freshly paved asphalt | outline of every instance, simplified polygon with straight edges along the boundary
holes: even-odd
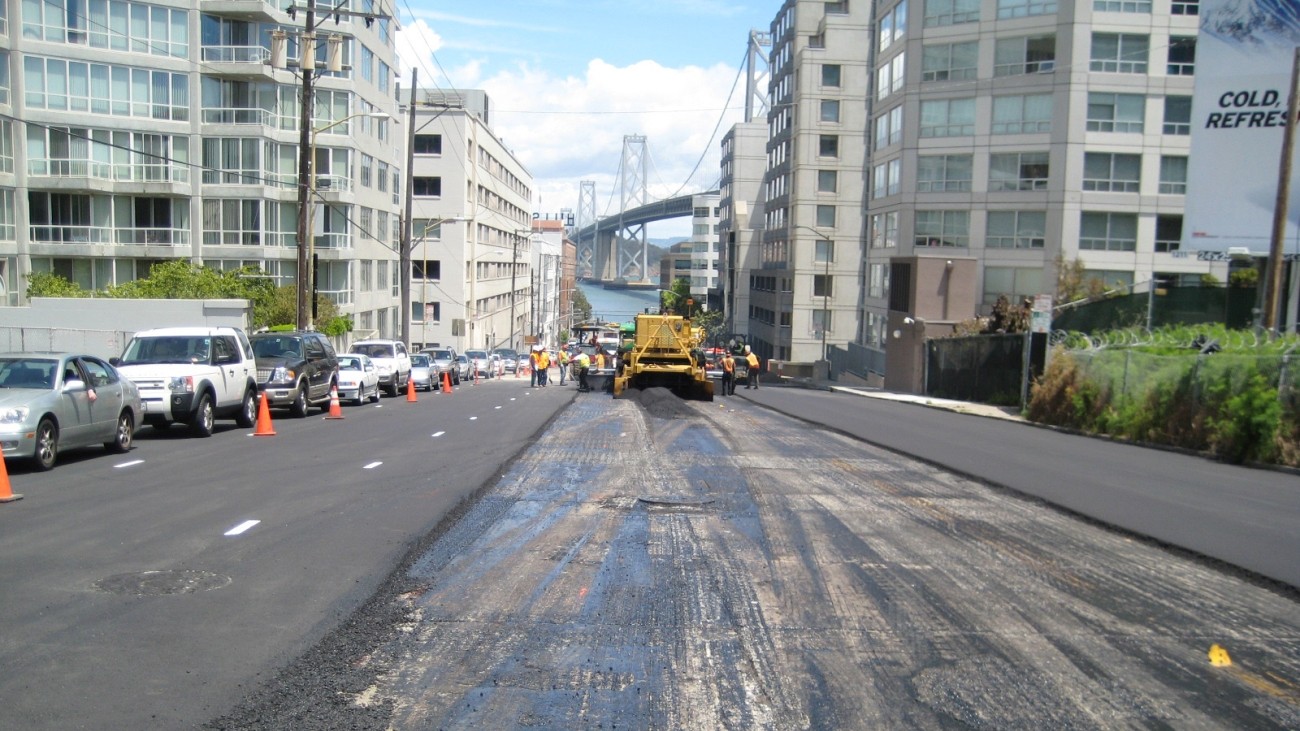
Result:
[[[737,396],[809,422],[815,423],[965,475],[1042,500],[1109,525],[1197,553],[1299,588],[1300,582],[1300,479],[1292,472],[1232,465],[1199,456],[1058,431],[1020,421],[953,411],[961,406],[952,402],[939,409],[924,404],[924,399],[899,400],[895,394],[764,386],[756,390],[738,389]]]

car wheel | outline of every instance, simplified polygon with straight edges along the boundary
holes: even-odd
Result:
[[[371,398],[371,403],[378,403],[380,400],[380,390],[378,384],[376,384],[372,393]]]
[[[190,426],[191,431],[196,437],[210,437],[213,433],[215,417],[210,395],[205,393],[201,395]]]
[[[241,427],[248,428],[255,426],[257,418],[257,405],[254,394],[257,392],[252,389],[246,389],[240,411],[236,419],[237,424]],[[209,411],[211,411],[211,404],[209,401]],[[207,430],[211,433],[211,425]],[[213,417],[209,417],[210,423]]]
[[[116,453],[125,453],[129,451],[132,445],[134,429],[134,421],[130,412],[124,410],[119,417],[113,441],[105,442],[105,448]]]
[[[34,456],[36,468],[41,471],[47,471],[53,468],[57,459],[58,445],[58,428],[51,419],[46,418],[41,420],[37,427]]]
[[[307,388],[307,383],[299,383],[298,391],[296,396],[290,407],[290,412],[294,418],[302,418],[306,416],[308,411]]]

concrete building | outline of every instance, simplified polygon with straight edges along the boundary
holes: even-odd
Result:
[[[700,194],[692,196],[692,229],[690,241],[691,260],[690,283],[690,292],[695,301],[705,304],[706,310],[719,309],[722,305],[720,282],[720,272],[721,246],[718,234],[719,208],[719,194]]]
[[[1181,248],[1198,6],[1195,0],[1158,0],[1074,2],[1007,0],[900,0],[877,3],[872,53],[868,177],[870,181],[860,341],[876,357],[920,322],[929,335],[948,333],[951,323],[986,313],[1003,294],[1013,301],[1056,292],[1057,261],[1082,261],[1092,277],[1115,289],[1153,280],[1165,286],[1194,281],[1210,270],[1226,280],[1226,264],[1211,265]]]
[[[772,22],[766,160],[763,184],[763,233],[756,267],[750,270],[747,285],[749,290],[748,341],[763,359],[809,362],[823,359],[829,345],[846,345],[857,333],[864,191],[863,168],[869,79],[868,52],[871,41],[871,3],[786,0]]]
[[[721,144],[721,164],[718,237],[722,249],[720,262],[723,305],[726,318],[723,332],[745,334],[749,332],[750,291],[749,273],[757,269],[762,233],[763,212],[762,185],[766,162],[767,127],[765,122],[749,122],[735,125],[725,135]]]
[[[692,276],[692,262],[695,246],[694,242],[688,240],[671,245],[667,251],[660,259],[659,289],[664,290],[671,289],[674,281],[678,279],[685,279],[690,280]]]
[[[422,89],[417,92],[412,174],[413,190],[412,234],[411,339],[418,343],[449,345],[461,351],[502,347],[523,348],[524,336],[530,334],[533,249],[531,240],[533,183],[531,175],[490,129],[490,100],[482,91],[450,92]]]
[[[175,2],[154,5],[110,0],[91,5],[8,4],[18,15],[0,26],[0,276],[9,305],[22,300],[29,272],[55,272],[91,291],[146,276],[155,263],[179,258],[225,270],[256,265],[281,285],[297,282],[301,59],[304,33],[313,29],[316,75],[310,134],[315,163],[308,197],[316,202],[310,236],[317,265],[316,288],[354,319],[359,335],[394,336],[397,325],[397,245],[402,141],[394,121],[394,22],[388,17],[348,11],[308,29],[301,9],[291,16],[281,4]],[[286,31],[284,58],[273,57],[275,32]]]
[[[564,325],[561,318],[561,295],[564,277],[563,256],[566,237],[565,221],[554,219],[534,219],[532,226],[532,256],[530,263],[532,270],[532,285],[530,310],[532,314],[530,333],[535,336],[537,343],[553,348],[561,344],[559,337]]]

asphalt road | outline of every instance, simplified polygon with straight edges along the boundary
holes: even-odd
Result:
[[[0,507],[0,729],[190,729],[227,711],[256,686],[362,607],[391,570],[455,507],[499,472],[575,396],[571,389],[530,389],[525,378],[460,386],[452,395],[420,393],[418,403],[387,397],[375,406],[344,407],[344,420],[275,418],[273,437],[256,437],[224,420],[212,439],[193,439],[179,426],[165,432],[142,428],[129,455],[107,455],[97,449],[66,453],[52,473],[35,473],[20,462],[8,462],[12,490],[25,498]],[[226,533],[257,520],[235,536]]]
[[[1198,456],[1066,433],[1028,424],[953,413],[947,410],[841,393],[791,388],[763,388],[737,393],[753,402],[962,474],[1042,499],[1085,516],[1222,561],[1300,588],[1300,478],[1293,473],[1231,465]]]
[[[585,394],[563,411],[509,469],[383,585],[366,608],[209,729],[633,728],[638,729],[1264,729],[1300,727],[1300,605],[1296,592],[934,466],[738,399],[688,403],[647,391],[638,402]],[[898,433],[916,428],[902,411],[889,419]],[[832,408],[813,393],[794,392],[822,413]]]

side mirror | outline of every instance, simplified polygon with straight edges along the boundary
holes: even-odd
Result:
[[[61,391],[65,393],[87,390],[85,382],[79,379],[65,381]]]
[[[109,359],[109,363],[115,367],[120,367],[122,363],[121,358],[116,356]]]

